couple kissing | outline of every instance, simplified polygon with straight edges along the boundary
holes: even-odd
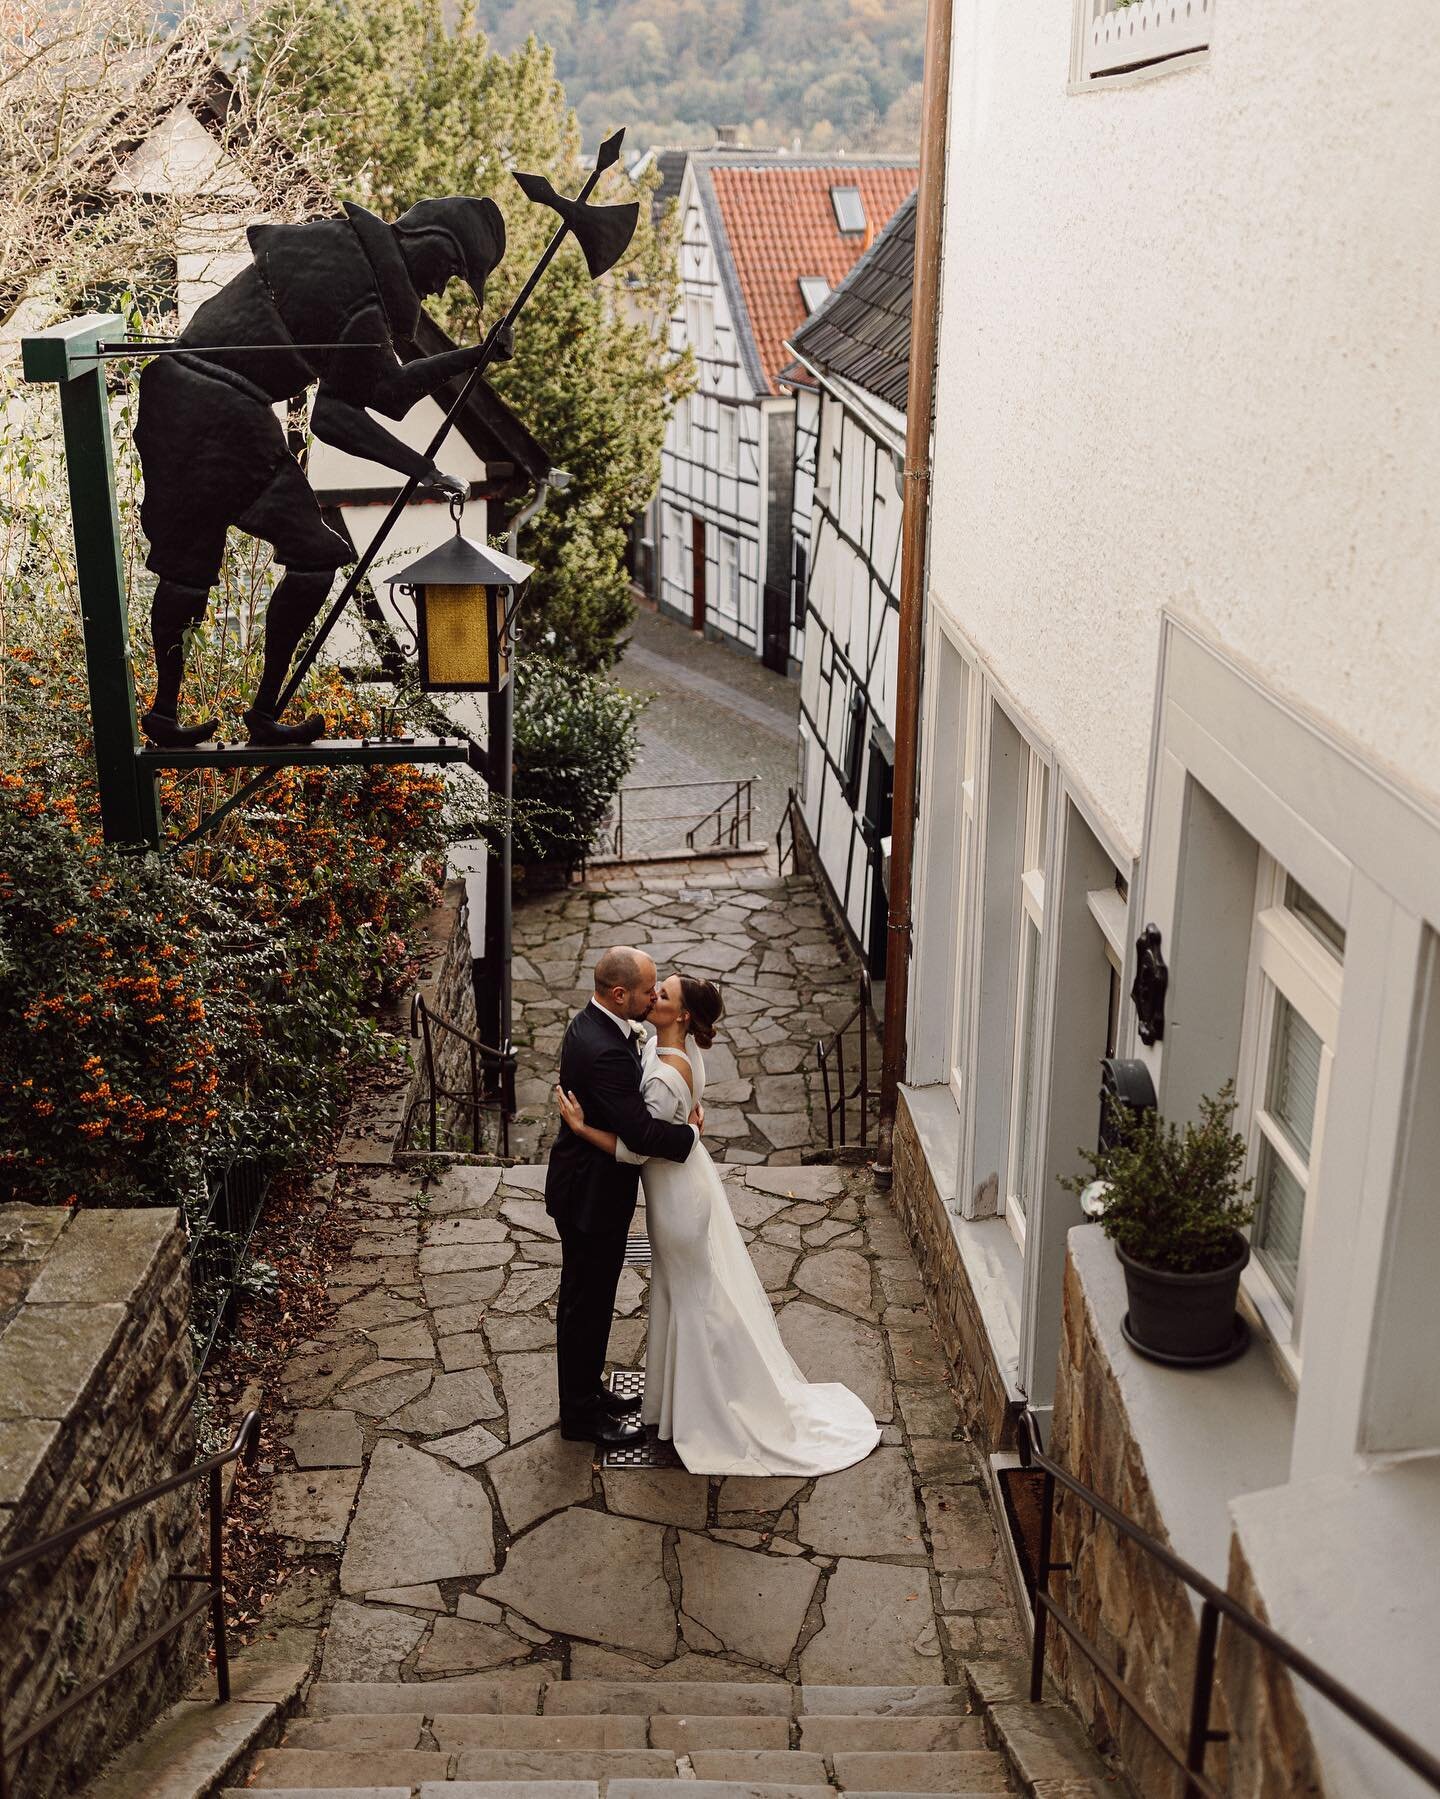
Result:
[[[563,1255],[556,1330],[561,1434],[609,1448],[639,1443],[649,1427],[671,1442],[689,1472],[721,1475],[821,1475],[861,1461],[879,1443],[879,1426],[859,1398],[842,1384],[808,1382],[786,1350],[767,1296],[731,1212],[725,1187],[704,1143],[705,1056],[723,1016],[723,998],[714,983],[673,972],[661,983],[653,959],[640,950],[618,946],[602,953],[594,968],[594,994],[570,1022],[562,1044],[556,1100],[562,1117],[547,1169],[546,1206],[559,1231]],[[644,1399],[621,1399],[602,1385],[606,1350],[629,1228],[642,1182],[652,1255]]]

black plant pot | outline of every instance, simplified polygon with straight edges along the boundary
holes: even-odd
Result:
[[[1172,1366],[1211,1366],[1230,1360],[1242,1353],[1248,1342],[1248,1329],[1235,1310],[1240,1276],[1250,1257],[1250,1243],[1236,1232],[1234,1258],[1221,1268],[1200,1273],[1157,1270],[1136,1261],[1115,1245],[1125,1276],[1129,1308],[1123,1327],[1125,1337],[1139,1353]]]

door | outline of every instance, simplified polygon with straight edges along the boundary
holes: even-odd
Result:
[[[692,629],[698,633],[703,633],[706,620],[706,553],[707,531],[705,521],[697,517],[692,519]]]
[[[762,661],[766,667],[783,675],[788,673],[791,605],[789,594],[783,589],[767,582],[764,589],[764,604]]]

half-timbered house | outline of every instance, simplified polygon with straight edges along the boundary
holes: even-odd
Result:
[[[895,646],[915,210],[913,195],[838,289],[791,339],[796,361],[785,374],[796,404],[794,551],[797,638],[803,621],[798,798],[822,871],[874,977],[883,979],[886,948],[886,875],[893,768]]]
[[[763,660],[784,673],[799,666],[791,561],[795,399],[779,380],[792,357],[785,340],[853,266],[916,183],[914,162],[857,157],[826,164],[772,152],[692,154],[681,182],[680,292],[670,326],[671,348],[695,356],[697,382],[669,422],[663,453],[652,592],[662,611]]]

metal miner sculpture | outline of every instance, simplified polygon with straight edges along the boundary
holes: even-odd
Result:
[[[135,439],[145,477],[141,521],[150,543],[148,566],[159,579],[151,614],[158,687],[142,727],[151,742],[164,747],[194,747],[216,734],[218,719],[183,727],[178,718],[187,633],[203,619],[231,524],[269,543],[285,571],[268,605],[262,678],[245,720],[252,743],[274,745],[315,742],[324,729],[317,715],[289,727],[278,722],[280,695],[295,649],[327,598],[337,568],[354,558],[350,546],[327,525],[274,409],[318,385],[310,422],[316,438],[420,481],[422,488],[464,498],[469,490],[374,421],[368,409],[397,420],[446,381],[481,364],[482,344],[402,364],[394,343],[412,338],[424,297],[441,294],[453,276],[463,277],[482,304],[485,282],[505,252],[503,217],[493,200],[451,197],[419,202],[392,225],[347,202],[344,218],[250,228],[251,265],[198,309],[171,353],[156,357],[142,372]]]

